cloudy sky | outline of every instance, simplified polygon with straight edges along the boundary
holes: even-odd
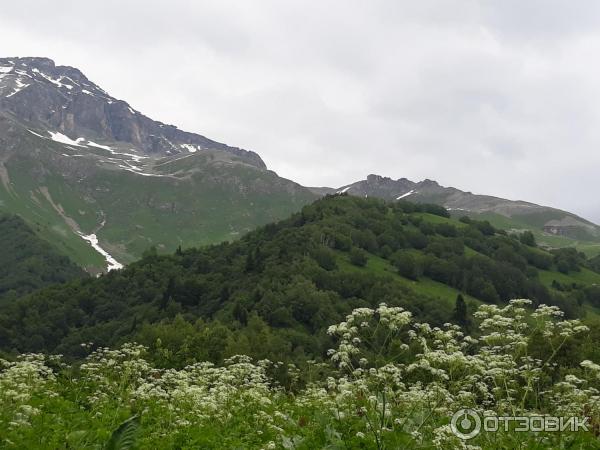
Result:
[[[63,65],[76,66],[113,96],[123,99],[148,116],[232,145],[258,151],[270,168],[305,185],[340,186],[376,173],[394,178],[431,179],[466,190],[562,207],[600,222],[600,1],[511,0],[491,1],[460,0],[364,1],[345,0],[133,1],[20,1],[3,4],[0,19],[0,53],[4,56],[48,56]]]

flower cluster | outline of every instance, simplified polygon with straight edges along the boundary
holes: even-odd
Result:
[[[474,449],[495,446],[499,437],[481,436],[467,444],[453,434],[447,420],[454,412],[468,406],[483,415],[524,415],[541,414],[588,417],[594,425],[600,423],[600,365],[587,359],[569,368],[559,368],[556,361],[573,338],[588,329],[577,320],[565,320],[559,308],[543,305],[532,310],[530,300],[517,299],[504,306],[482,305],[474,315],[479,325],[476,337],[467,336],[461,328],[450,323],[439,327],[413,321],[411,313],[382,303],[377,309],[358,308],[327,331],[339,342],[329,353],[332,365],[328,377],[311,379],[303,387],[298,367],[236,355],[219,366],[206,362],[195,363],[178,370],[154,368],[148,360],[146,347],[128,343],[117,349],[98,348],[78,367],[65,367],[57,356],[23,355],[14,362],[0,360],[0,413],[2,445],[27,448],[28,436],[44,435],[48,442],[69,442],[69,447],[96,447],[123,418],[135,414],[142,416],[141,447],[153,448],[188,447],[284,448],[289,449],[332,447],[390,448],[421,447]],[[542,438],[549,442],[553,437],[524,434],[506,441],[524,448]],[[302,389],[283,389],[270,374],[286,368],[291,384]],[[555,447],[570,446],[577,437],[563,436]],[[306,370],[323,369],[322,364],[310,360]]]
[[[56,378],[54,372],[47,366],[47,362],[56,361],[58,357],[49,357],[39,354],[23,354],[14,363],[0,359],[0,404],[2,411],[0,418],[12,428],[32,425],[29,420],[40,413],[40,409],[30,404],[36,396],[51,398],[57,395],[54,389]]]

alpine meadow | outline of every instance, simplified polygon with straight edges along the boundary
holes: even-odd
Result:
[[[0,449],[153,450],[157,449],[308,450],[483,450],[600,449],[600,224],[597,120],[600,102],[595,57],[600,49],[600,8],[591,2],[374,1],[278,2],[136,0],[54,4],[25,0],[4,7],[0,27],[5,36],[0,63]]]

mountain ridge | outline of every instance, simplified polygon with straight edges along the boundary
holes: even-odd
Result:
[[[180,246],[200,245],[234,238],[260,225],[284,217],[316,198],[309,190],[270,171],[256,153],[229,146],[151,119],[132,109],[128,103],[116,99],[85,77],[81,71],[67,66],[57,66],[48,58],[1,58],[0,63],[0,209],[20,215],[47,240],[59,243],[63,251],[92,274],[133,261],[150,247],[169,252]]]
[[[433,203],[445,207],[455,216],[468,215],[490,220],[501,228],[511,230],[530,228],[551,246],[557,244],[557,238],[586,241],[595,244],[600,243],[600,226],[588,220],[570,212],[521,200],[510,200],[490,195],[477,194],[452,187],[442,186],[434,180],[428,179],[416,182],[404,178],[394,179],[370,173],[365,179],[330,190],[328,193],[345,193],[358,196],[371,196],[390,201],[403,200],[420,203]]]
[[[209,139],[148,118],[124,101],[114,98],[74,67],[57,65],[50,58],[0,58],[0,209],[22,216],[43,238],[60,246],[62,251],[93,274],[137,260],[151,246],[168,253],[181,246],[187,247],[235,239],[258,226],[283,218],[323,195],[338,193],[377,197],[389,201],[408,201],[441,205],[457,216],[466,214],[491,222],[497,227],[511,231],[534,230],[539,242],[549,247],[578,246],[590,253],[600,252],[600,227],[572,213],[527,202],[476,194],[442,186],[430,179],[416,182],[403,178],[396,180],[371,174],[366,179],[336,189],[324,187],[304,187],[269,170],[258,154]]]
[[[151,119],[134,109],[125,101],[114,98],[84,75],[80,70],[70,66],[57,66],[50,58],[27,57],[25,58],[0,58],[0,110],[11,113],[14,117],[34,125],[46,125],[48,130],[63,132],[73,140],[82,135],[96,139],[129,143],[147,154],[160,154],[164,155],[193,152],[206,148],[227,151],[261,168],[267,168],[259,155],[253,152],[217,142],[198,134],[183,131],[173,125],[169,125]],[[38,106],[35,101],[41,97],[45,100]],[[12,89],[11,93],[6,94],[7,89]]]

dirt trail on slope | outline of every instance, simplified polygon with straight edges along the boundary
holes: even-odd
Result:
[[[46,199],[57,213],[62,217],[65,222],[74,233],[81,234],[80,228],[77,222],[66,214],[64,210],[60,204],[56,204],[53,200],[51,196],[47,187],[43,186],[39,187],[39,191]]]

